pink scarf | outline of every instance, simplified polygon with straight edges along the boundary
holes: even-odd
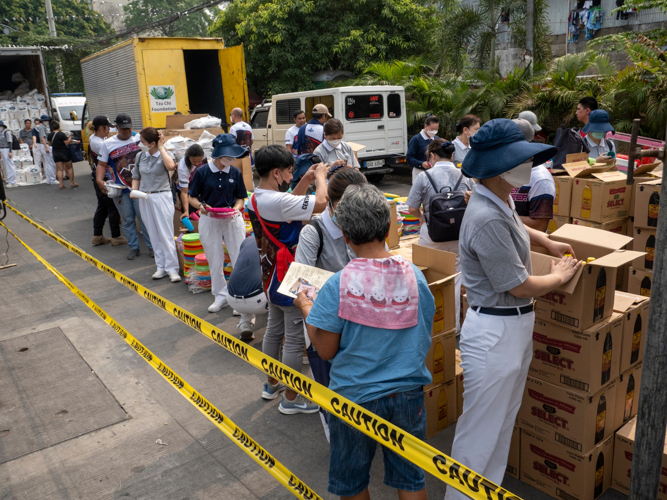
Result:
[[[342,270],[339,290],[340,302],[338,314],[340,318],[362,325],[393,330],[408,328],[418,325],[418,288],[415,274],[411,265],[401,255],[383,259],[354,259]]]

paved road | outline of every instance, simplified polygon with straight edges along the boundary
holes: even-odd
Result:
[[[0,499],[263,499],[287,499],[293,496],[194,409],[109,328],[9,235],[8,260],[18,266],[0,271],[0,364],[6,364],[0,385]],[[70,253],[12,213],[6,218],[7,225],[219,408],[323,498],[334,498],[326,492],[328,467],[328,446],[317,415],[284,416],[277,411],[278,400],[266,403],[260,396],[264,375]],[[86,164],[75,165],[79,188],[59,191],[57,186],[39,185],[8,190],[9,198],[100,260],[228,332],[238,334],[229,307],[214,315],[206,312],[212,297],[188,293],[186,285],[151,280],[155,267],[142,243],[142,255],[135,261],[126,261],[127,247],[92,246],[92,216],[96,203]],[[81,421],[88,406],[77,397],[80,380],[68,373],[58,352],[33,365],[9,363],[17,357],[15,346],[33,342],[35,332],[58,332],[58,328],[80,357],[108,393],[106,400],[121,406],[128,417],[110,426],[97,419],[100,430],[87,431],[91,421]],[[8,391],[42,387],[48,383],[69,396],[68,430],[72,437],[60,438],[49,430],[62,415],[40,410],[39,401],[31,408],[23,406],[17,420],[16,407],[7,400]],[[11,460],[3,459],[3,423],[24,421],[26,438],[36,433],[42,437],[32,443],[34,450]],[[382,484],[382,461],[378,457],[372,471],[371,490],[374,498],[395,498],[395,493]],[[407,196],[410,177],[388,176],[379,187],[385,191]],[[505,487],[526,499],[549,498],[526,485],[507,477]],[[454,434],[453,426],[428,441],[436,448],[449,454]],[[435,499],[444,497],[445,484],[427,475],[428,496]],[[259,317],[254,345],[260,349],[266,317]],[[5,241],[0,228],[0,266],[5,262]],[[608,492],[603,499],[623,498],[616,492]],[[158,438],[168,445],[156,445]]]

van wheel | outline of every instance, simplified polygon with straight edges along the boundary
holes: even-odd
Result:
[[[383,179],[385,175],[386,174],[370,174],[365,177],[367,177],[367,181],[372,184],[376,184],[380,183]]]

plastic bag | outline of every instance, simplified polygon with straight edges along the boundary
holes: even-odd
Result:
[[[11,76],[12,82],[18,83],[16,82],[21,82],[25,80],[24,76],[19,72],[12,74],[12,78]]]
[[[209,132],[205,130],[204,130],[202,134],[197,141],[198,144],[204,149],[212,149],[212,142],[215,137],[214,135]]]
[[[197,129],[210,128],[221,127],[221,119],[209,115],[205,117],[196,119],[191,121],[184,124],[184,129]]]

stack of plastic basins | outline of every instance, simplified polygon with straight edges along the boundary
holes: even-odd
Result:
[[[204,250],[199,239],[199,233],[184,234],[182,238],[183,243],[184,263],[184,273],[186,277],[191,267],[195,265],[195,257],[200,254],[203,254]]]
[[[211,289],[211,278],[208,261],[204,253],[200,253],[195,256],[194,275],[194,279],[198,288],[203,289]]]
[[[231,259],[227,249],[225,245],[223,243],[224,256],[223,273],[226,280],[228,281],[230,277],[232,272],[232,268]]]

